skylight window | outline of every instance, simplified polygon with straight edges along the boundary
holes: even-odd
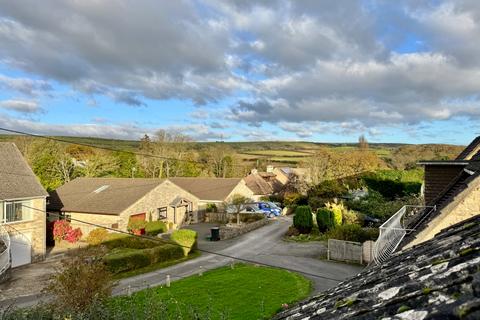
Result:
[[[108,185],[104,185],[95,190],[93,192],[98,194],[99,193],[105,190],[111,186]]]

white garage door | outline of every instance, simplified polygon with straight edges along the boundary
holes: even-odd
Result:
[[[19,234],[11,235],[11,247],[12,263],[12,267],[15,267],[31,263],[31,234],[27,233]]]

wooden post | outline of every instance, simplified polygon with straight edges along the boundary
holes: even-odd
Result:
[[[167,275],[166,278],[166,287],[170,287],[170,275]]]
[[[202,266],[198,267],[200,268],[199,276],[203,276],[203,267]]]
[[[127,295],[130,296],[132,295],[131,289],[131,285],[128,285],[127,290]]]

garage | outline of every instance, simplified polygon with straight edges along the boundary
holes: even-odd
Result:
[[[16,267],[31,263],[31,256],[32,246],[31,241],[32,237],[31,233],[19,233],[11,235],[10,234],[11,246],[12,267]]]

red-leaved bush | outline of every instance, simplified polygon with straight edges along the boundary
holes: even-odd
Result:
[[[54,222],[53,231],[53,236],[55,240],[56,241],[60,241],[65,240],[71,243],[75,243],[76,242],[81,238],[82,234],[80,228],[73,229],[68,221],[64,220],[58,220]]]

